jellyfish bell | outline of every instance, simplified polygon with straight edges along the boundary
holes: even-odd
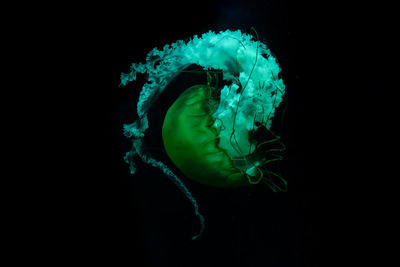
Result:
[[[200,183],[220,187],[246,185],[248,183],[238,169],[234,167],[229,155],[224,150],[219,147],[218,130],[213,125],[213,120],[210,113],[208,105],[211,92],[211,88],[207,85],[196,85],[184,91],[168,110],[162,128],[162,135],[165,149],[168,155],[176,166],[180,169],[185,176]]]
[[[145,131],[149,128],[148,111],[173,79],[193,64],[201,67],[207,75],[207,83],[194,85],[184,91],[171,106],[165,116],[162,128],[162,138],[167,155],[183,174],[193,180],[210,186],[223,187],[243,186],[262,182],[267,185],[274,191],[286,191],[286,182],[279,174],[271,169],[271,165],[283,159],[278,153],[285,149],[279,137],[271,131],[271,125],[275,110],[282,101],[285,91],[285,85],[279,76],[280,68],[275,58],[264,44],[251,35],[237,31],[226,30],[218,33],[208,32],[199,37],[195,36],[187,42],[178,41],[159,50],[155,48],[147,54],[146,63],[132,63],[130,73],[121,75],[121,87],[135,80],[138,73],[147,75],[147,80],[140,93],[137,105],[138,121],[124,125],[124,132],[127,137],[132,139],[132,149],[126,154],[125,159],[130,166],[131,173],[135,173],[135,158],[138,157],[147,163],[162,170],[170,180],[176,184],[192,203],[195,209],[195,213],[200,219],[202,227],[199,236],[204,228],[204,219],[199,211],[197,203],[184,183],[162,162],[154,158],[145,148],[144,141]],[[212,85],[211,70],[220,70],[224,86]]]

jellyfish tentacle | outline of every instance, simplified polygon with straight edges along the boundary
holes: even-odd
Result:
[[[245,173],[248,180],[250,184],[256,184],[260,183],[264,176],[263,173],[259,167],[255,165],[253,165],[258,172],[259,174],[259,176],[256,181],[252,181],[250,177],[250,175],[249,175],[246,173]]]
[[[283,160],[283,157],[279,156],[276,158],[271,159],[264,161],[266,162],[263,162],[264,165],[274,162],[278,161]]]
[[[280,191],[282,192],[286,192],[287,190],[287,183],[285,179],[284,179],[278,174],[272,171],[266,170],[265,172],[268,176],[269,179],[264,179],[262,180],[265,184],[269,186],[272,191],[276,192]],[[278,186],[275,182],[272,181],[271,176],[271,175],[275,177],[282,182],[282,183],[284,187],[282,187]]]
[[[243,155],[243,152],[241,150],[238,142],[235,135],[235,131],[234,129],[230,136],[230,143],[231,145],[239,155]],[[235,145],[233,145],[232,140],[232,139],[235,141]]]
[[[204,221],[204,217],[199,211],[199,207],[196,200],[192,195],[189,190],[183,182],[162,162],[155,159],[146,152],[143,149],[139,144],[143,141],[141,140],[134,140],[134,145],[136,149],[138,155],[144,162],[149,164],[162,170],[166,174],[170,181],[172,181],[187,198],[191,202],[193,207],[194,207],[195,215],[199,217],[200,223],[200,230],[198,235],[192,237],[192,241],[200,236],[201,236],[204,231],[205,226]],[[132,154],[127,154],[126,158],[127,157],[132,157]]]

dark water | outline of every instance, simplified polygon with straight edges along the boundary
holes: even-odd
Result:
[[[355,239],[359,240],[357,219],[350,219],[355,212],[361,213],[367,209],[370,179],[368,175],[380,173],[375,165],[380,163],[367,156],[364,144],[374,138],[380,138],[386,111],[375,99],[382,99],[392,82],[384,78],[387,72],[376,66],[385,66],[390,56],[384,53],[386,45],[378,47],[369,43],[371,24],[368,15],[358,16],[350,9],[341,16],[333,15],[340,7],[306,5],[284,1],[220,1],[216,3],[200,1],[193,3],[145,3],[109,8],[89,9],[79,16],[82,27],[76,33],[73,45],[81,48],[79,58],[83,59],[78,68],[83,70],[89,82],[80,87],[76,96],[86,111],[73,131],[81,148],[88,152],[76,152],[87,171],[77,173],[72,182],[78,189],[80,197],[76,204],[75,214],[67,231],[73,238],[68,255],[81,257],[81,262],[119,266],[276,266],[325,266],[348,255]],[[238,29],[249,32],[255,27],[261,40],[265,39],[268,46],[280,63],[287,92],[288,106],[283,126],[277,126],[287,149],[282,167],[283,174],[288,183],[288,193],[274,193],[262,186],[234,189],[213,189],[182,178],[197,200],[206,224],[204,235],[194,242],[190,238],[199,231],[199,223],[190,203],[162,172],[138,161],[136,174],[132,176],[122,158],[130,148],[130,141],[122,136],[122,124],[136,120],[135,107],[143,78],[123,88],[118,88],[120,72],[128,72],[131,62],[143,62],[149,50],[211,30]],[[156,158],[170,163],[161,150],[161,124],[166,110],[178,95],[193,82],[203,78],[185,75],[166,91],[152,109],[148,139],[154,147],[150,147]],[[367,149],[371,156],[380,154],[381,145],[376,144]],[[389,34],[379,29],[371,32],[371,39],[380,38]],[[348,27],[338,21],[344,19],[354,22]],[[349,195],[358,193],[355,204]],[[375,8],[367,7],[365,15]],[[178,174],[179,170],[168,164]]]

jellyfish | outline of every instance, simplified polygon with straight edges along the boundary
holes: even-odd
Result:
[[[247,186],[261,183],[266,185],[274,192],[287,190],[287,184],[278,171],[270,167],[283,159],[281,152],[286,149],[279,136],[272,131],[271,126],[275,111],[285,97],[285,86],[279,75],[281,70],[277,61],[265,44],[259,41],[257,32],[252,28],[256,36],[238,30],[234,31],[206,32],[199,37],[195,35],[187,41],[179,40],[160,49],[155,48],[148,53],[145,63],[132,63],[129,73],[122,73],[120,87],[136,80],[138,74],[145,74],[147,79],[141,90],[137,106],[138,119],[132,123],[123,125],[124,135],[132,140],[132,147],[123,159],[129,164],[132,175],[136,172],[135,159],[139,158],[146,163],[161,169],[165,174],[185,195],[191,202],[200,221],[200,232],[191,239],[200,237],[204,230],[204,216],[200,213],[198,203],[182,180],[163,162],[154,158],[144,144],[145,131],[149,128],[148,111],[173,79],[192,65],[199,66],[206,75],[204,84],[195,84],[181,93],[167,111],[162,126],[162,138],[166,154],[185,177],[205,185],[217,187],[230,187]]]

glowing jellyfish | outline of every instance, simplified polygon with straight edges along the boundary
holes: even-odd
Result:
[[[172,161],[185,176],[203,184],[219,187],[229,187],[265,183],[274,191],[286,191],[286,182],[276,171],[272,171],[270,165],[283,159],[278,153],[285,149],[278,136],[271,131],[271,122],[275,111],[284,97],[285,85],[279,77],[280,67],[265,44],[249,34],[227,30],[216,33],[210,31],[199,37],[195,35],[192,39],[186,42],[180,40],[159,50],[155,48],[147,54],[146,63],[132,64],[130,73],[121,75],[121,86],[125,86],[128,82],[136,80],[137,73],[147,74],[148,78],[141,91],[137,105],[138,120],[131,124],[124,125],[124,134],[133,141],[132,149],[126,154],[125,159],[130,165],[131,174],[136,172],[134,160],[136,155],[145,162],[161,169],[179,188],[193,204],[196,215],[200,217],[201,231],[194,239],[201,235],[204,229],[204,219],[199,211],[198,204],[182,181],[162,162],[154,159],[144,147],[143,136],[149,126],[147,112],[169,83],[179,74],[193,64],[201,66],[207,74],[207,83],[202,85],[194,85],[182,93],[169,109],[165,117],[162,129],[162,136],[166,152]],[[218,79],[213,80],[211,73],[221,72],[225,84],[221,89],[218,84]]]

